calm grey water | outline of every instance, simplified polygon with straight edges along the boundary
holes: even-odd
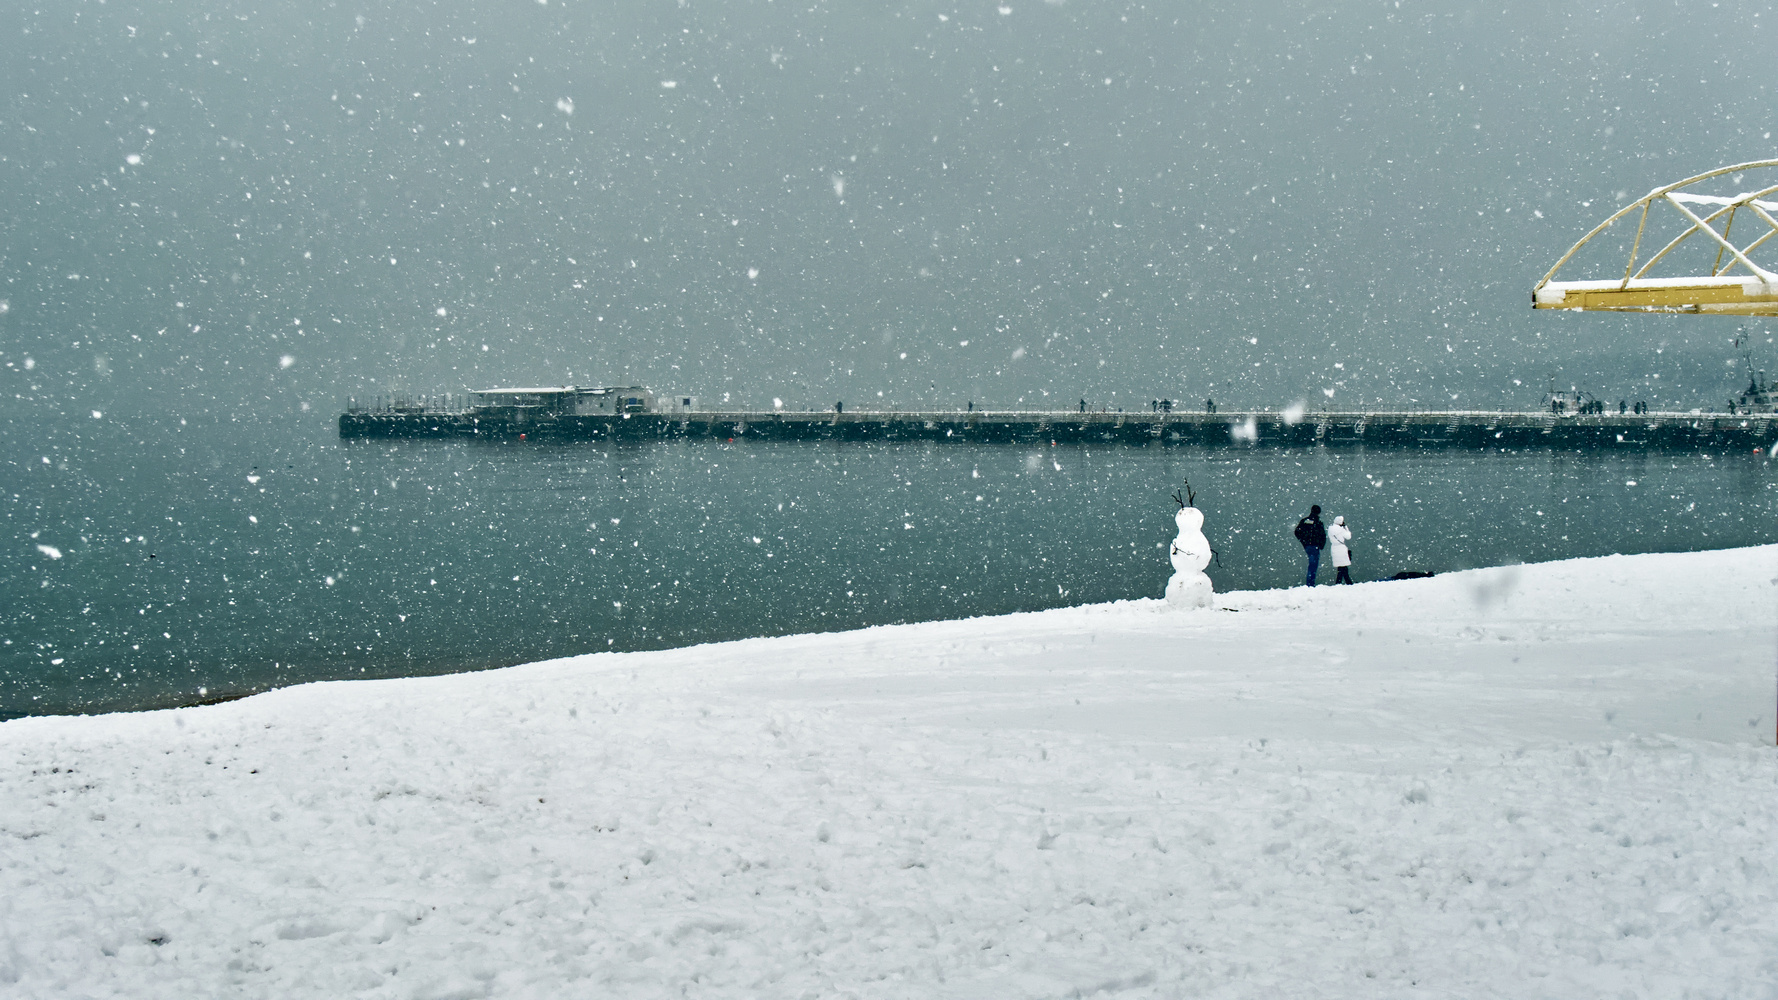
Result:
[[[1280,587],[1302,582],[1291,526],[1313,501],[1353,525],[1356,578],[1610,553],[1704,549],[1770,542],[1778,538],[1774,468],[1758,455],[1212,450],[1171,448],[683,442],[638,445],[339,442],[320,431],[256,450],[231,444],[226,422],[152,437],[69,438],[19,463],[6,497],[4,646],[0,646],[0,716],[142,708],[213,699],[309,680],[453,672],[580,653],[999,613],[1161,594],[1169,570],[1163,547],[1172,534],[1170,491],[1190,479],[1220,559],[1210,570],[1219,590]]]

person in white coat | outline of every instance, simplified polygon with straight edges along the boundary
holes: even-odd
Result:
[[[1346,526],[1344,516],[1338,516],[1327,531],[1332,557],[1332,562],[1337,571],[1334,584],[1353,584],[1350,573],[1351,558],[1349,544],[1352,534],[1350,528]]]

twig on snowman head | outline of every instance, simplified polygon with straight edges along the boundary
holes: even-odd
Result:
[[[1195,506],[1195,491],[1189,486],[1189,480],[1184,480],[1184,494],[1183,499],[1179,490],[1174,491],[1172,497],[1181,510],[1191,506]]]

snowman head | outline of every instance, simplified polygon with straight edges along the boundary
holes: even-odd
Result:
[[[1184,507],[1177,511],[1175,517],[1177,529],[1182,533],[1196,532],[1201,529],[1204,519],[1202,511],[1194,507]]]

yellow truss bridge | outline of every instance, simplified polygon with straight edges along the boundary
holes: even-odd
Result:
[[[1778,211],[1778,184],[1731,195],[1707,193],[1692,188],[1718,177],[1778,167],[1778,159],[1735,164],[1661,187],[1618,211],[1575,244],[1533,288],[1533,309],[1778,316]],[[1640,217],[1622,276],[1595,280],[1555,281],[1555,276],[1602,233],[1633,214]],[[1602,239],[1587,259],[1611,253]],[[1660,250],[1642,258],[1639,253],[1662,243]]]

